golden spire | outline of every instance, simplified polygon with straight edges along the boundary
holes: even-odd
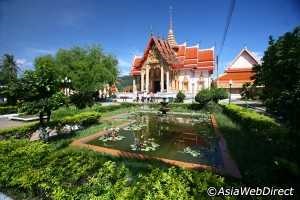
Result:
[[[168,43],[172,46],[176,45],[175,34],[174,36],[173,27],[173,21],[172,10],[172,6],[170,6],[169,11],[170,18],[169,25],[168,38],[167,36]]]

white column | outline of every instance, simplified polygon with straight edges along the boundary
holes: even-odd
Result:
[[[135,77],[133,77],[133,93],[137,93],[136,82]]]
[[[169,91],[169,71],[167,71],[166,74],[166,86],[167,88],[166,89],[168,93]]]
[[[149,90],[149,66],[146,66],[146,91],[148,94]]]
[[[141,74],[141,92],[145,91],[144,90],[144,71],[142,71]]]
[[[165,91],[164,90],[164,71],[163,66],[160,67],[161,71],[161,82],[160,80],[161,92]]]
[[[178,86],[180,91],[184,90],[183,89],[182,80],[179,80],[179,85]]]

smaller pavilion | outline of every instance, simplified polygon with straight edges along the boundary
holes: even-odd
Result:
[[[243,85],[244,84],[248,82],[253,84],[253,78],[254,74],[253,67],[258,64],[260,64],[260,60],[256,57],[254,53],[249,50],[245,47],[240,52],[229,65],[225,71],[225,73],[219,76],[216,81],[218,87],[227,89],[227,90],[231,89],[231,93],[237,95],[238,97],[240,93]]]

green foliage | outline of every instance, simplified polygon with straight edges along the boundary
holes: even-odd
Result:
[[[179,91],[176,96],[175,102],[179,103],[183,103],[183,102],[185,98],[185,94],[181,91]]]
[[[40,115],[40,123],[43,124],[43,116],[46,112],[48,119],[47,117],[48,122],[50,120],[51,112],[56,109],[64,103],[64,99],[63,94],[60,93],[60,83],[58,79],[57,72],[55,69],[55,62],[52,56],[49,55],[36,58],[35,63],[35,71],[26,71],[23,76],[19,83],[19,89],[21,92],[20,99],[24,107],[29,113],[33,113],[38,112]]]
[[[103,156],[94,152],[89,151],[66,149],[57,149],[55,146],[41,142],[31,142],[24,140],[9,140],[5,141],[0,141],[0,187],[5,190],[7,188],[25,192],[29,197],[45,199],[139,199],[211,199],[206,193],[206,189],[211,186],[220,187],[225,185],[224,179],[210,172],[205,172],[190,171],[174,168],[169,169],[148,167],[138,171],[130,167],[133,164],[143,164],[140,162],[127,160],[126,162],[121,160]]]
[[[257,99],[262,95],[261,92],[261,88],[256,87],[256,85],[254,84],[252,84],[249,82],[245,83],[244,83],[242,87],[241,94],[242,99]]]
[[[57,64],[57,70],[59,73],[60,78],[67,77],[71,79],[71,88],[75,90],[74,97],[70,99],[77,107],[78,105],[80,109],[86,106],[90,106],[94,102],[93,97],[94,92],[102,88],[104,84],[110,83],[111,84],[115,82],[117,77],[118,72],[117,65],[117,60],[112,56],[108,54],[105,54],[101,48],[97,46],[93,46],[87,48],[75,47],[68,49],[60,49],[55,56],[55,60]]]
[[[251,97],[251,90],[250,92],[251,83],[249,82],[245,83],[244,83],[242,87],[241,96],[243,99],[250,99]]]
[[[289,134],[285,128],[271,125],[267,126],[268,129],[263,128],[257,129],[252,127],[250,129],[244,118],[243,120],[231,114],[224,108],[226,115],[221,112],[214,113],[217,120],[218,127],[224,136],[230,152],[234,159],[237,163],[241,172],[242,178],[242,182],[247,185],[264,185],[268,184],[281,186],[286,185],[296,186],[299,178],[299,155],[298,141],[294,136]],[[254,125],[252,121],[257,119],[252,119],[248,118],[248,123]],[[273,120],[271,120],[270,124],[273,124]],[[251,114],[255,115],[252,111]]]
[[[13,55],[5,54],[4,55],[0,64],[0,83],[1,87],[0,90],[0,95],[7,98],[7,104],[10,105],[15,105],[17,101],[17,93],[14,93],[16,86],[15,82],[17,81],[17,74],[19,69]]]
[[[18,109],[17,110],[17,106],[4,106],[2,107],[1,105],[0,110],[0,115],[6,114],[17,113]]]
[[[228,96],[227,91],[222,88],[213,88],[209,89],[204,89],[198,92],[195,98],[196,102],[197,102],[201,105],[199,106],[202,107],[206,105],[209,101],[213,101],[217,103],[219,100],[228,98]]]
[[[296,132],[295,130],[299,130],[300,126],[299,120],[300,108],[300,32],[300,27],[296,27],[294,31],[286,33],[275,41],[271,36],[269,42],[269,46],[264,55],[262,64],[255,67],[255,84],[264,86],[263,92],[261,97],[264,101],[268,111],[269,112],[283,118],[292,128]]]
[[[280,127],[278,123],[272,118],[258,113],[254,111],[250,110],[234,104],[223,105],[223,111],[229,116],[236,121],[237,121],[244,127],[257,132],[264,131],[272,129],[276,129]]]
[[[208,89],[204,89],[200,91],[199,91],[195,97],[196,102],[198,102],[202,108],[205,104],[207,104],[211,99],[212,101],[212,92]]]
[[[77,92],[73,94],[70,98],[70,100],[77,108],[82,109],[86,107],[87,106],[92,106],[94,103],[93,97],[93,93],[91,92]]]
[[[224,99],[228,98],[228,94],[224,88],[211,88],[212,98],[212,100],[216,103],[218,103],[218,101]]]
[[[0,83],[1,85],[5,85],[16,80],[17,78],[17,73],[19,69],[13,55],[5,54],[4,54],[1,60],[0,67]]]
[[[99,119],[101,116],[101,114],[97,112],[83,112],[78,114],[77,114],[73,116],[67,116],[61,119],[56,121],[52,121],[51,124],[54,125],[61,124],[59,125],[72,124],[79,124],[85,126],[89,126],[89,125],[97,123]]]

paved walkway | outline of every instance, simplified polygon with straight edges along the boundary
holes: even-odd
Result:
[[[22,126],[26,124],[26,122],[17,121],[11,120],[7,118],[0,118],[0,129],[2,129],[14,127]]]
[[[0,192],[0,200],[13,200],[13,199]]]

